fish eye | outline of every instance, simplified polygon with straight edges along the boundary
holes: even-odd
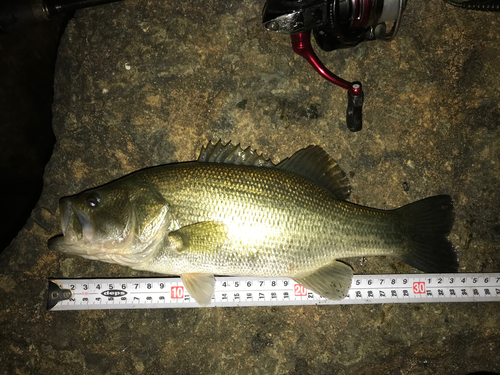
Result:
[[[89,196],[87,199],[87,203],[89,207],[93,208],[98,206],[100,202],[100,198],[99,198],[95,196]]]

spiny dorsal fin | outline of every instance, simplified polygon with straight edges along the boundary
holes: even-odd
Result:
[[[252,150],[248,147],[243,150],[239,144],[235,146],[230,142],[223,146],[221,139],[215,145],[210,142],[207,146],[202,148],[198,160],[200,162],[205,162],[220,163],[251,166],[266,167],[276,167],[269,159],[264,159],[263,155],[257,153],[256,150]]]
[[[297,152],[277,165],[273,164],[269,159],[264,159],[262,155],[247,147],[244,151],[239,144],[235,146],[229,141],[225,146],[220,139],[215,145],[210,142],[207,146],[202,148],[198,161],[202,162],[223,163],[228,164],[276,168],[294,173],[310,180],[332,193],[334,197],[340,200],[344,200],[349,197],[351,189],[346,175],[334,160],[319,146],[310,146]]]
[[[319,185],[334,195],[337,199],[344,200],[349,197],[351,190],[347,176],[335,161],[319,146],[310,146],[306,148],[298,151],[295,154],[279,163],[276,168],[294,173],[305,177]]]

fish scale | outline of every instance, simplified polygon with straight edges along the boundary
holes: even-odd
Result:
[[[221,250],[213,254],[206,252],[202,257],[189,255],[189,263],[195,272],[209,272],[217,274],[243,274],[269,276],[291,276],[315,268],[334,259],[364,255],[384,255],[388,253],[389,242],[382,240],[381,233],[386,233],[391,220],[398,220],[394,215],[377,213],[381,220],[375,222],[369,219],[375,215],[375,210],[361,209],[345,202],[336,201],[330,194],[307,180],[281,170],[208,163],[187,163],[177,168],[166,167],[150,177],[151,181],[174,209],[173,213],[181,226],[207,221],[219,221],[236,227],[235,231],[229,233],[229,237]],[[274,255],[276,249],[283,249],[281,256]],[[371,244],[373,237],[381,239],[376,243]],[[234,258],[228,259],[227,254],[237,254]],[[242,232],[248,231],[249,236],[243,236]],[[266,237],[261,239],[261,232],[265,232]],[[303,256],[304,251],[308,251],[308,257]],[[357,223],[366,223],[361,228]],[[355,225],[345,225],[351,221]],[[165,186],[175,188],[161,189]],[[289,271],[293,264],[293,272]]]

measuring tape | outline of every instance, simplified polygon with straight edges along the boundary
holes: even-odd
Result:
[[[386,275],[357,275],[353,277],[351,288],[346,298],[340,301],[332,301],[324,298],[288,278],[228,277],[216,277],[215,292],[210,307],[318,305],[402,303],[461,302],[481,302],[500,301],[500,273],[457,273],[455,274],[408,274]],[[187,292],[180,278],[156,278],[83,279],[50,279],[49,284],[48,310],[130,309],[153,308],[193,308],[200,307]]]

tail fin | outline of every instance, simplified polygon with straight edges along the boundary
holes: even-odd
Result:
[[[447,195],[441,195],[424,199],[404,206],[396,211],[401,214],[403,227],[408,239],[408,246],[402,254],[396,257],[403,262],[424,272],[431,273],[452,272],[456,272],[458,268],[458,260],[453,245],[447,238],[453,226],[454,220],[454,212],[453,203],[451,197]]]

